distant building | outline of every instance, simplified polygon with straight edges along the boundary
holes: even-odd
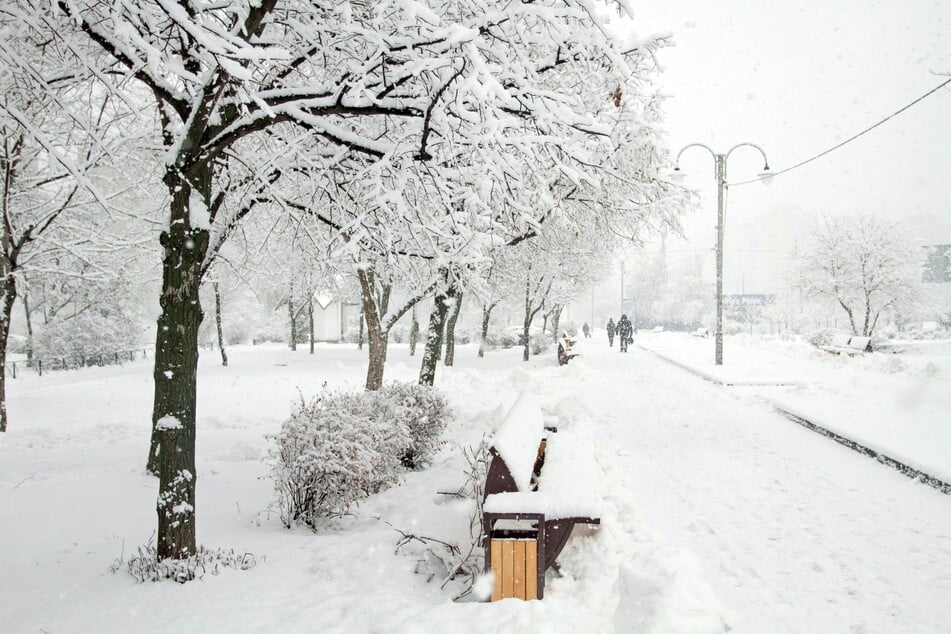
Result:
[[[348,323],[354,315],[359,316],[359,306],[342,302],[328,295],[321,294],[314,297],[314,340],[325,342],[342,342],[348,329]]]

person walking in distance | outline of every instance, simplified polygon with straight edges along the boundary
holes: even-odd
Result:
[[[628,352],[628,344],[633,341],[632,334],[633,330],[632,325],[626,314],[622,315],[617,325],[617,333],[620,338],[620,352]]]
[[[582,328],[585,339],[590,338],[590,328],[586,321]]]
[[[606,330],[609,341],[609,347],[613,347],[613,344],[616,331],[616,326],[613,318],[610,318],[606,326]]]

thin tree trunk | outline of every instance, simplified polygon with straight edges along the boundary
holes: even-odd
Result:
[[[430,316],[427,339],[419,377],[419,384],[432,386],[434,383],[437,363],[441,355],[442,341],[446,318],[449,308],[448,303],[455,295],[455,288],[451,287],[447,290],[436,294],[433,308]]]
[[[484,357],[484,350],[488,334],[491,314],[497,303],[493,303],[488,305],[483,305],[482,325],[480,343],[478,354],[479,358]]]
[[[463,298],[461,291],[456,297],[447,321],[446,332],[446,345],[444,363],[445,366],[453,366],[454,362],[454,332],[460,311]]]
[[[208,229],[191,227],[189,209],[191,185],[172,167],[164,178],[172,197],[169,227],[159,238],[164,249],[162,289],[160,304],[162,309],[157,325],[154,374],[155,394],[152,419],[153,429],[149,470],[159,475],[159,491],[156,506],[158,519],[157,552],[159,560],[186,558],[196,552],[195,518],[195,425],[197,392],[198,332],[203,316],[200,301],[201,268],[208,246]],[[199,173],[199,192],[207,207],[209,203],[212,171],[206,168]]]
[[[411,326],[409,336],[410,356],[414,356],[419,337],[419,324],[416,313],[415,305],[412,310],[412,315]]]
[[[386,334],[382,329],[381,321],[374,295],[374,271],[367,269],[361,269],[358,273],[361,289],[363,310],[366,320],[369,345],[369,359],[365,387],[369,392],[381,389],[385,367],[387,340]]]
[[[314,334],[314,325],[313,302],[313,297],[311,296],[308,302],[308,309],[309,331],[309,354],[314,354],[314,345],[315,341]]]
[[[296,322],[293,301],[291,296],[293,293],[293,286],[291,289],[291,294],[288,298],[288,311],[290,324],[290,341],[289,346],[291,351],[296,351],[297,335]]]
[[[361,306],[361,312],[359,324],[358,350],[362,350],[364,343],[364,331],[365,317],[363,308]]]
[[[558,306],[553,309],[551,313],[552,327],[553,340],[556,344],[559,339],[559,333],[560,317],[563,311],[563,306]]]
[[[228,367],[228,360],[224,344],[222,326],[221,303],[218,281],[213,282],[213,286],[215,301],[216,323],[218,343],[223,367]]]
[[[8,422],[6,396],[6,371],[7,345],[13,308],[16,297],[16,285],[14,276],[9,271],[10,267],[6,257],[2,255],[5,276],[3,280],[3,288],[2,315],[0,315],[0,433],[6,432]]]
[[[531,306],[530,283],[530,279],[526,279],[525,302],[525,313],[523,323],[523,361],[528,361],[530,356],[530,350],[529,333],[533,315]]]
[[[28,293],[24,293],[22,297],[23,301],[24,311],[28,335],[26,352],[27,356],[27,365],[31,367],[34,355],[33,346],[33,333],[31,313],[32,312],[29,305],[29,297]]]

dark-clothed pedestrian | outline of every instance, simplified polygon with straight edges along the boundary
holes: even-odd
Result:
[[[606,330],[609,341],[609,346],[613,347],[614,338],[616,333],[616,326],[613,318],[610,318],[606,326]]]
[[[585,338],[590,338],[590,329],[589,325],[585,322],[582,327],[583,333]]]
[[[622,315],[617,325],[617,333],[620,338],[620,352],[627,352],[628,346],[633,340],[632,334],[633,330],[633,327],[626,314]]]

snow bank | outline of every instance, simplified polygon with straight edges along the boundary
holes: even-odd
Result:
[[[725,618],[728,614],[720,605],[713,591],[703,579],[700,565],[690,551],[673,547],[657,547],[639,554],[620,568],[615,590],[619,599],[614,619],[615,632],[646,634],[656,633],[701,634],[729,631]]]

